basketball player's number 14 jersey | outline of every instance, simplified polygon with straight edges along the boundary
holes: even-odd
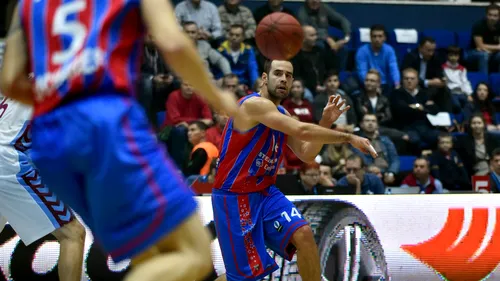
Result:
[[[36,93],[34,113],[35,117],[51,110],[59,105],[63,100],[85,95],[94,95],[98,93],[111,93],[132,94],[139,69],[142,50],[143,25],[140,13],[140,0],[21,0],[19,8],[22,26],[26,36],[29,53],[30,68],[34,72]]]

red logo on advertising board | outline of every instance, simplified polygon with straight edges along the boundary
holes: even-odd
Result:
[[[444,226],[438,234],[426,241],[413,245],[402,245],[401,248],[436,271],[445,278],[450,281],[479,281],[487,277],[497,266],[500,262],[500,223],[496,223],[500,218],[500,208],[495,209],[495,224],[488,229],[489,213],[487,208],[474,208],[472,211],[472,217],[469,228],[464,230],[465,213],[463,208],[453,208],[448,210],[448,215],[447,220]]]

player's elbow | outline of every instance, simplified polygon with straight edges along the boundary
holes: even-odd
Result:
[[[189,39],[183,32],[179,30],[179,31],[175,30],[175,31],[170,33],[168,36],[164,34],[159,34],[156,44],[159,49],[165,54],[172,55],[180,52],[186,48],[193,43]],[[176,38],[173,41],[172,38]]]
[[[295,127],[295,131],[294,136],[299,139],[303,141],[313,141],[315,137],[314,134],[313,126],[310,124],[301,122],[300,125]]]

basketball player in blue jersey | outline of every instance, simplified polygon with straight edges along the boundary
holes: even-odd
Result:
[[[325,143],[349,143],[359,150],[377,157],[376,153],[368,140],[354,135],[331,130],[331,126],[349,107],[342,109],[344,103],[339,96],[331,97],[324,109],[322,119],[318,125],[300,122],[292,117],[279,103],[289,95],[293,80],[293,66],[289,61],[275,61],[267,62],[262,76],[263,84],[260,93],[255,93],[241,99],[239,103],[243,115],[229,119],[223,134],[223,140],[212,197],[214,218],[222,254],[226,269],[226,275],[222,275],[218,280],[261,280],[279,267],[266,251],[266,246],[289,261],[296,251],[300,277],[305,281],[321,281],[320,260],[311,228],[296,208],[275,186],[277,170],[282,159],[284,145],[288,145],[303,162],[313,162]]]
[[[238,110],[235,99],[229,94],[220,92],[208,77],[205,67],[191,42],[178,27],[171,4],[165,0],[82,0],[68,1],[46,0],[20,0],[7,37],[4,64],[0,74],[0,88],[5,95],[34,107],[32,127],[32,158],[45,181],[58,196],[78,213],[89,227],[97,241],[116,263],[131,257],[133,267],[126,280],[155,281],[200,280],[211,271],[210,237],[196,213],[197,206],[191,192],[170,161],[166,159],[166,151],[158,144],[142,109],[134,98],[145,28],[152,35],[157,47],[171,68],[185,81],[190,84],[215,108],[234,116]],[[34,86],[28,77],[28,71],[34,71]]]

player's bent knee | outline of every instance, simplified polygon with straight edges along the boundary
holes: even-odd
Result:
[[[311,243],[315,243],[314,236],[314,235],[310,226],[308,225],[304,225],[297,229],[294,233],[292,237],[291,241],[298,250],[302,248],[308,248]]]
[[[56,230],[52,233],[56,238],[59,242],[66,241],[75,241],[83,243],[85,240],[86,231],[83,225],[76,218],[67,224]]]

